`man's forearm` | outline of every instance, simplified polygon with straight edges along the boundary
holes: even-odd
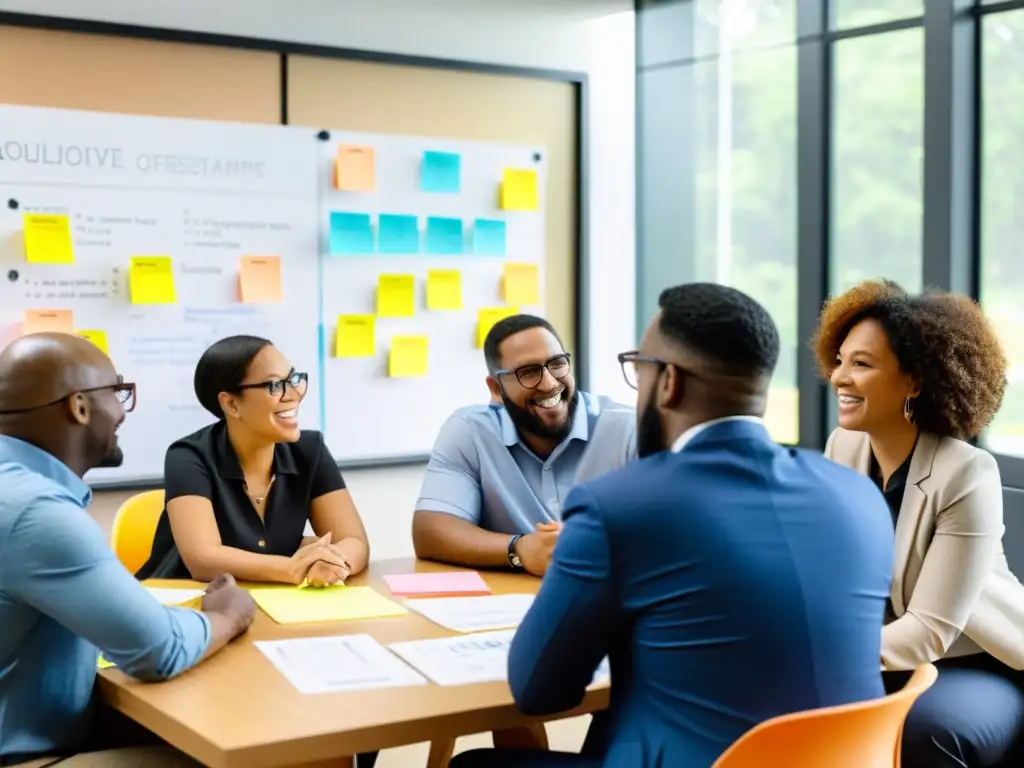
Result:
[[[202,658],[205,660],[219,651],[232,640],[244,631],[245,625],[241,617],[230,615],[226,613],[208,611],[204,613],[210,623],[210,642]]]
[[[413,531],[414,548],[418,557],[472,567],[497,567],[508,566],[508,546],[511,535],[487,531],[474,524],[445,513],[426,511],[414,512]]]

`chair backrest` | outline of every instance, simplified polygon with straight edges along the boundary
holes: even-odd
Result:
[[[937,676],[937,669],[930,663],[916,670],[903,689],[881,699],[790,714],[766,721],[756,726],[739,738],[714,764],[713,768],[761,768],[770,765],[798,768],[900,768],[899,753],[903,726],[907,713],[917,698],[933,684]]]
[[[158,522],[164,507],[164,490],[152,490],[135,495],[124,502],[116,513],[111,534],[111,546],[118,558],[129,572],[136,573],[149,559]]]

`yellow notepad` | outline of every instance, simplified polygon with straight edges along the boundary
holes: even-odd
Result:
[[[283,624],[368,619],[407,615],[407,609],[379,594],[369,587],[355,587],[340,586],[320,589],[277,588],[273,587],[251,589],[250,594],[258,606],[274,621]]]

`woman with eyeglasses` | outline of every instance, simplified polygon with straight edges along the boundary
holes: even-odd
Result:
[[[241,580],[329,586],[365,569],[370,555],[366,532],[339,470],[320,432],[298,429],[298,412],[308,384],[307,373],[296,372],[281,352],[267,339],[242,335],[221,339],[204,352],[195,369],[194,386],[199,403],[218,419],[215,423],[176,441],[167,450],[165,461],[165,510],[159,521],[150,558],[138,573],[138,578],[191,578],[206,582],[222,572]],[[307,520],[317,536],[303,538]]]

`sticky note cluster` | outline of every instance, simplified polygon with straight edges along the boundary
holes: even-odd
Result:
[[[411,214],[383,213],[377,215],[375,227],[373,214],[354,212],[332,211],[329,218],[328,251],[332,256],[409,255],[424,253],[431,255],[460,255],[468,253],[483,256],[505,256],[507,249],[506,222],[495,219],[475,219],[472,225],[471,236],[467,238],[463,220],[455,217],[429,216],[425,218],[425,229],[421,230],[419,217]]]

